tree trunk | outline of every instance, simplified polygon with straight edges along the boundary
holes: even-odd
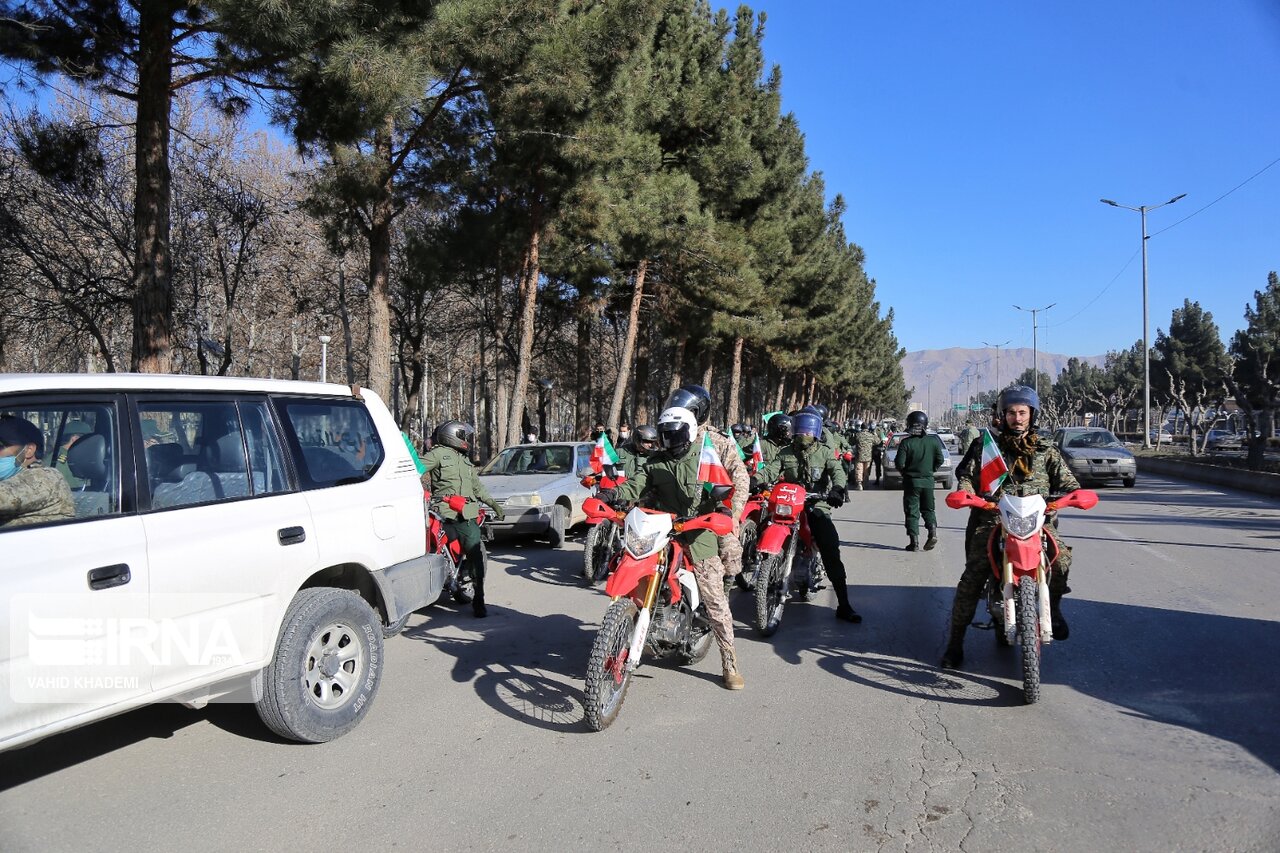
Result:
[[[530,378],[536,315],[537,285],[540,274],[540,257],[541,219],[539,206],[535,205],[532,217],[532,228],[529,239],[518,296],[520,334],[515,379],[512,389],[511,409],[506,438],[506,445],[519,444],[522,438],[520,431],[526,419],[525,406],[527,388]]]
[[[632,297],[630,307],[628,325],[621,356],[619,369],[608,417],[606,423],[609,428],[614,430],[618,428],[626,389],[630,379],[631,362],[634,354],[645,279],[648,266],[648,259],[640,261],[635,271]]]
[[[728,408],[726,419],[729,424],[741,422],[739,401],[743,355],[744,338],[740,336],[735,339],[732,366],[729,389]]]
[[[683,363],[688,342],[688,337],[682,334],[677,340],[676,346],[672,358],[672,374],[667,394],[668,396],[682,384],[682,373]]]
[[[702,386],[710,392],[714,374],[714,357],[716,350],[715,344],[709,344],[703,348],[701,353],[702,371]]]
[[[392,223],[394,216],[391,172],[392,120],[389,116],[382,128],[375,133],[374,142],[375,158],[380,167],[386,170],[381,177],[370,212],[368,302],[369,300],[368,387],[390,405],[392,391],[390,373],[391,352],[390,275],[392,244]]]
[[[169,161],[172,38],[173,22],[171,5],[163,0],[145,0],[137,5],[139,34],[137,61],[138,84],[136,113],[133,302],[133,333],[131,369],[140,373],[167,373],[173,370],[173,294],[171,288],[170,221],[171,181]]]
[[[779,370],[774,399],[771,408],[772,411],[782,410],[787,377],[785,373]]]
[[[577,332],[574,417],[574,436],[586,436],[592,425],[590,421],[591,415],[592,393],[591,361],[595,312],[595,301],[584,294],[580,294],[575,307],[577,318]]]
[[[649,390],[651,357],[651,334],[650,329],[646,328],[644,333],[639,338],[635,363],[635,376],[633,384],[632,410],[636,425],[650,422]]]

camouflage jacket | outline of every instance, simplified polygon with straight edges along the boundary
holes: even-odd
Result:
[[[959,449],[961,455],[967,454],[973,442],[980,438],[980,432],[977,428],[970,424],[965,426],[958,435]]]
[[[875,433],[866,429],[864,429],[856,434],[856,443],[857,451],[855,455],[856,462],[870,462],[872,459],[873,449],[877,441]]]
[[[425,489],[431,492],[432,506],[445,520],[475,520],[479,513],[476,501],[482,502],[496,510],[499,506],[479,480],[475,467],[470,458],[445,445],[437,445],[422,458],[424,470],[421,480]],[[443,502],[446,498],[458,494],[469,500],[461,513],[455,513]]]
[[[750,477],[745,464],[739,455],[738,447],[733,438],[716,429],[705,425],[700,428],[694,443],[700,450],[704,435],[710,434],[711,442],[732,482],[735,490],[731,499],[733,519],[738,519],[741,515],[750,492]]]
[[[22,469],[12,476],[0,482],[0,528],[7,529],[75,518],[75,506],[70,489],[66,481],[58,471],[37,464]]]
[[[1038,494],[1044,497],[1057,496],[1079,488],[1080,484],[1069,468],[1056,446],[1040,441],[1030,461],[1031,474],[1024,478],[1019,478],[1013,464],[1014,460],[1006,455],[1005,460],[1009,467],[1009,475],[991,498],[994,503],[1007,492],[1017,496],[1027,496]],[[956,470],[958,489],[977,494],[981,463],[981,452],[971,452],[976,448],[972,446]]]

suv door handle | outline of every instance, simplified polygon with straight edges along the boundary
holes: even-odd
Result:
[[[88,570],[87,576],[90,589],[95,590],[102,590],[128,584],[131,580],[131,572],[128,564],[116,564]]]
[[[279,543],[283,546],[302,543],[306,538],[305,528],[299,526],[283,528],[278,531],[278,537]]]

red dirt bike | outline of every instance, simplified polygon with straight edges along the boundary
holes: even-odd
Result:
[[[589,584],[596,584],[603,580],[612,569],[622,551],[622,525],[610,516],[592,517],[588,515],[587,522],[589,529],[584,541],[583,578]],[[581,484],[587,488],[614,489],[624,480],[610,475],[609,469],[614,466],[606,466],[605,472],[598,475],[589,475],[582,478]]]
[[[745,592],[754,589],[754,570],[757,559],[757,546],[762,517],[767,511],[768,489],[761,489],[749,497],[739,517],[739,529],[738,538],[742,548],[742,561],[743,569],[736,577],[736,585]]]
[[[988,584],[988,603],[998,640],[1002,645],[1013,646],[1016,638],[1021,647],[1024,700],[1030,705],[1039,700],[1041,680],[1040,675],[1042,645],[1053,642],[1050,616],[1048,576],[1058,555],[1057,542],[1043,530],[1047,514],[1062,508],[1092,509],[1099,501],[1096,492],[1078,489],[1048,502],[1040,495],[1022,497],[1006,494],[996,504],[970,492],[956,491],[947,495],[946,504],[955,510],[966,507],[1000,511],[1000,523],[991,533],[986,546],[994,575]]]
[[[464,557],[460,543],[448,537],[445,532],[443,516],[429,509],[429,523],[427,537],[427,553],[445,555],[449,560],[449,569],[439,601],[449,594],[458,603],[468,603],[472,601],[474,590],[474,583],[470,576],[460,574]],[[466,498],[456,495],[445,499],[446,505],[455,512],[461,513],[466,504]],[[481,505],[476,523],[482,528],[490,513]],[[482,542],[482,559],[487,562],[487,550]],[[430,507],[430,493],[425,493],[424,498],[427,506]]]
[[[612,724],[620,712],[633,673],[644,654],[659,658],[674,656],[688,665],[704,659],[715,639],[705,618],[696,579],[683,546],[672,535],[685,531],[706,529],[722,536],[732,531],[732,517],[718,512],[690,518],[678,518],[671,514],[637,506],[624,514],[591,497],[583,504],[588,517],[610,518],[624,527],[624,550],[604,588],[612,600],[593,643],[588,662],[585,685],[586,723],[597,732]]]
[[[780,625],[784,605],[793,594],[797,600],[807,600],[810,591],[821,576],[822,561],[809,530],[808,507],[822,499],[823,495],[809,495],[803,486],[790,483],[777,483],[769,490],[767,508],[762,516],[763,524],[756,547],[757,561],[754,576],[756,600],[756,626],[763,636],[772,636]]]

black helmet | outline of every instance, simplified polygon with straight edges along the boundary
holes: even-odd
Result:
[[[824,422],[825,428],[833,432],[839,431],[839,424],[834,421],[828,420]]]
[[[433,435],[433,443],[444,445],[464,453],[469,453],[474,440],[475,430],[470,424],[455,420],[451,420],[440,424],[436,429]]]
[[[631,445],[633,450],[640,455],[645,456],[657,449],[659,438],[657,429],[653,425],[641,424],[634,429],[631,436]]]
[[[828,420],[829,410],[825,405],[819,404],[811,404],[805,407],[807,410],[816,414],[824,421]]]
[[[711,402],[707,389],[700,385],[692,384],[684,384],[669,394],[663,409],[678,408],[685,408],[692,412],[699,425],[706,423],[709,419]]]
[[[808,435],[820,440],[823,427],[822,421],[816,413],[803,411],[792,419],[792,436]]]
[[[1029,406],[1031,414],[1028,430],[1035,431],[1040,404],[1038,394],[1035,389],[1025,386],[1010,386],[1001,392],[998,399],[997,412],[1000,422],[1001,431],[1008,429],[1004,414],[1011,405],[1022,404]]]
[[[767,437],[773,442],[778,445],[789,443],[792,437],[793,419],[788,415],[780,413],[771,417],[767,423]]]
[[[917,410],[911,412],[907,415],[906,422],[907,430],[910,434],[919,436],[924,434],[928,425],[928,417],[925,412]]]

